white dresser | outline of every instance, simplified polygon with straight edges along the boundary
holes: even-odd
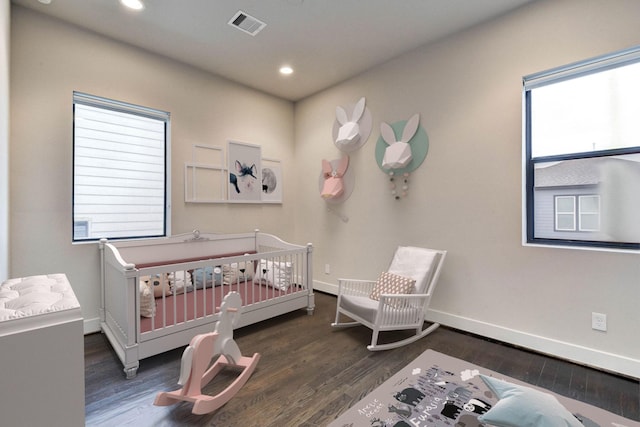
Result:
[[[79,304],[65,274],[52,274],[5,280],[0,286],[0,386],[2,398],[0,398],[0,426],[84,426],[85,414],[84,401],[84,352],[83,321]]]

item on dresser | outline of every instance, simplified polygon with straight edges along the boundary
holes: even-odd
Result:
[[[65,274],[48,274],[9,279],[0,283],[0,365],[2,369],[2,396],[0,400],[0,425],[7,426],[76,426],[85,425],[84,340],[83,319],[80,305]]]
[[[50,274],[33,276],[15,279],[8,279],[0,285],[0,321],[42,314],[74,308],[79,305],[65,274]]]

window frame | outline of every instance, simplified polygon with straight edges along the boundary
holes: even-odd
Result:
[[[532,157],[532,131],[531,90],[544,86],[640,62],[640,45],[631,48],[622,50],[605,55],[555,68],[545,71],[524,76],[522,80],[522,139],[523,143],[522,158],[522,241],[523,245],[538,245],[588,249],[640,250],[640,242],[609,241],[597,240],[577,240],[562,238],[547,238],[535,237],[535,202],[534,198],[535,188],[534,176],[536,163],[555,162],[567,160],[603,157],[612,157],[630,154],[640,154],[640,146],[577,153]],[[576,220],[576,230],[580,228],[579,209],[577,205]],[[602,207],[600,197],[599,204],[598,222],[600,227]],[[554,199],[554,228],[556,224],[555,197]],[[598,232],[591,230],[582,230],[586,232]]]
[[[128,240],[165,237],[171,235],[171,126],[170,113],[164,111],[80,92],[73,91],[72,114],[72,198],[71,233],[72,243],[92,243],[104,237],[110,240]],[[76,203],[75,198],[76,188],[76,109],[77,104],[153,119],[164,122],[164,197],[163,232],[159,234],[145,234],[125,236],[108,236],[85,238],[76,238],[75,232],[76,212]],[[86,221],[85,217],[77,219],[81,221]],[[86,229],[91,230],[91,222]]]

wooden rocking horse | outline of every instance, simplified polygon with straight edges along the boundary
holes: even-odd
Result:
[[[167,406],[180,401],[194,402],[192,413],[200,415],[212,412],[224,405],[236,394],[247,381],[253,372],[260,358],[260,354],[256,353],[251,357],[243,357],[239,348],[233,338],[233,329],[238,324],[242,302],[240,295],[236,292],[230,292],[223,300],[220,310],[220,319],[212,333],[201,334],[194,337],[184,351],[181,362],[181,371],[178,385],[183,385],[181,389],[170,392],[159,392],[153,404],[160,406]],[[210,382],[224,367],[241,368],[242,372],[229,386],[215,396],[206,395],[202,393],[202,388]],[[219,356],[215,363],[209,367],[210,362],[215,356]]]

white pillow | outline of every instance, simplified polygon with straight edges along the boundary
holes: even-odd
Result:
[[[292,283],[293,267],[292,262],[279,261],[260,260],[256,273],[256,279],[268,285],[281,290],[287,290]]]
[[[185,292],[190,292],[193,290],[191,273],[185,271],[179,270],[181,271],[171,272],[168,276],[170,285],[170,289],[172,294],[181,294]]]
[[[250,280],[253,276],[253,264],[253,261],[244,262],[227,264],[223,265],[223,285],[230,285],[235,284],[239,282],[244,282]]]
[[[149,283],[149,282],[140,281],[139,285],[140,299],[140,315],[143,317],[154,317],[156,309],[155,302],[154,294]]]

